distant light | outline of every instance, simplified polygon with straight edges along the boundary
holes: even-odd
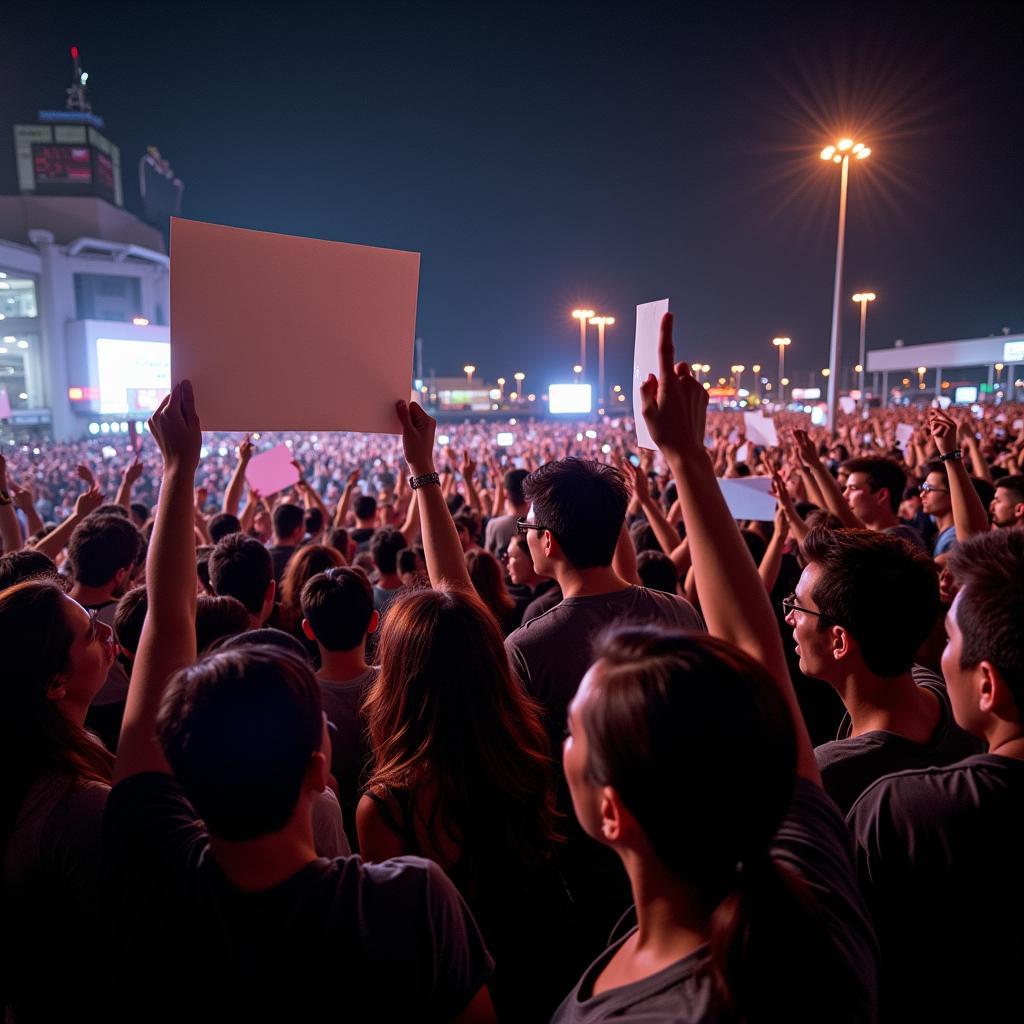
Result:
[[[856,153],[856,159],[862,159],[867,158],[871,152],[871,148],[865,147]]]
[[[110,425],[106,422],[102,422],[100,426],[101,432],[104,434],[108,434],[110,431]]]
[[[132,321],[133,325],[138,326],[147,326],[151,323],[148,318],[141,316],[135,316]]]
[[[589,429],[585,431],[585,436],[590,439],[597,439],[597,433],[594,429]]]
[[[611,451],[611,445],[606,443],[606,444],[602,445],[601,449],[602,453],[608,455]]]
[[[79,55],[79,51],[77,46],[72,46],[70,52],[73,59],[77,59]]]
[[[224,457],[228,455],[228,448],[225,446],[220,446],[218,449],[218,456]]]
[[[119,433],[121,428],[119,423],[115,421],[110,423],[110,431],[114,433]]]
[[[515,440],[513,432],[508,431],[498,432],[496,436],[495,443],[501,447],[509,447],[513,445]]]
[[[29,395],[25,392],[21,392],[18,397],[22,400],[27,400]]]
[[[618,401],[621,402],[625,402],[626,400],[626,396],[622,394],[621,393],[618,397]]]
[[[841,152],[849,151],[854,145],[854,140],[847,138],[842,138],[837,144],[837,149]]]
[[[442,434],[437,436],[437,443],[443,447],[450,445],[450,437],[447,435]]]
[[[535,393],[531,393],[527,395],[527,400],[531,402],[535,402],[536,398],[536,394]]]
[[[622,391],[621,385],[616,385],[612,388],[614,393],[618,393]]]
[[[252,437],[253,440],[259,440],[261,436],[259,432],[253,432]]]
[[[514,417],[509,419],[508,424],[513,426],[517,424],[517,420]]]
[[[16,340],[15,336],[3,336],[3,342],[13,344]]]
[[[209,453],[209,450],[207,446],[203,445],[200,450],[200,457],[204,459],[208,457]]]
[[[493,400],[497,400],[501,398],[501,393],[499,389],[495,388],[489,391],[489,397]]]
[[[98,422],[91,422],[88,426],[88,430],[90,434],[95,435],[100,432],[100,428]]]
[[[22,339],[17,341],[17,347],[24,350],[29,348],[29,341]]]
[[[553,414],[566,414],[570,413],[585,414],[590,412],[593,406],[592,389],[590,384],[551,384],[548,389],[549,399],[549,411]]]

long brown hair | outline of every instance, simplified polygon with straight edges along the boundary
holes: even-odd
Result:
[[[0,769],[4,782],[0,811],[0,845],[6,845],[27,792],[43,774],[53,772],[65,773],[74,782],[90,781],[110,783],[114,757],[93,736],[62,714],[47,691],[67,666],[74,635],[65,617],[63,589],[51,581],[29,580],[0,592],[0,647],[4,652],[4,679],[0,694]]]
[[[368,789],[400,789],[415,795],[421,786],[434,785],[437,793],[435,821],[445,836],[462,848],[461,862],[472,877],[492,877],[534,866],[546,857],[555,838],[555,809],[546,737],[537,705],[523,691],[511,673],[502,638],[492,615],[474,594],[430,589],[402,595],[391,605],[385,619],[379,651],[381,671],[364,704],[376,763]]]
[[[742,652],[720,639],[644,625],[614,629],[599,642],[595,655],[602,668],[593,698],[584,703],[581,713],[587,740],[587,773],[596,784],[614,787],[645,833],[660,863],[685,884],[708,918],[714,983],[728,1021],[813,1020],[830,1001],[842,1005],[842,994],[854,984],[850,970],[826,936],[821,912],[802,879],[771,858],[771,843],[790,806],[796,782],[796,741],[788,704],[763,668]]]
[[[477,593],[498,621],[499,625],[503,626],[510,613],[515,607],[515,602],[509,594],[504,582],[502,570],[496,558],[486,550],[474,550],[467,553],[466,562],[471,581]]]
[[[282,578],[280,616],[282,626],[288,631],[296,633],[302,616],[300,598],[303,587],[314,576],[331,568],[344,565],[345,561],[335,547],[318,544],[306,544],[294,553],[288,563]]]

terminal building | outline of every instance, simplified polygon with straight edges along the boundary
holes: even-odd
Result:
[[[87,74],[81,71],[76,48],[72,50],[74,76],[64,111],[40,111],[36,123],[14,125],[14,153],[17,194],[0,195],[0,419],[9,434],[37,433],[61,440],[127,429],[127,420],[147,418],[170,387],[169,264],[165,240],[167,215],[176,209],[156,210],[149,224],[125,209],[120,150],[103,133],[104,121],[91,111],[86,94]],[[140,164],[141,189],[145,197],[145,177],[156,165],[160,178],[171,179],[167,167],[153,160],[152,151]]]

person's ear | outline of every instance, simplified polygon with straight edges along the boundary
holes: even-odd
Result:
[[[367,634],[375,633],[378,629],[380,624],[380,615],[379,611],[375,609],[372,613],[367,626]]]
[[[544,553],[546,557],[556,559],[564,558],[564,554],[558,541],[550,531],[546,530],[541,532],[541,537]]]
[[[131,578],[132,570],[133,566],[128,566],[117,570],[114,576],[113,583],[115,589],[120,589],[125,587]]]
[[[613,787],[607,786],[602,788],[600,812],[601,818],[601,833],[604,840],[611,845],[621,841],[623,830],[623,807],[618,794]]]
[[[305,775],[305,783],[308,788],[318,793],[323,791],[327,787],[330,775],[330,766],[327,756],[321,751],[317,751],[312,754],[308,763]]]
[[[63,699],[66,695],[66,688],[62,677],[56,677],[50,684],[47,690],[47,696],[49,700],[58,701]]]
[[[1020,522],[1024,521],[1024,503],[1016,503],[1013,510],[1013,514],[1016,521]]]
[[[311,626],[306,618],[301,619],[301,628],[304,635],[308,640],[315,642],[316,639]]]
[[[831,641],[833,658],[837,661],[842,659],[850,654],[852,650],[852,639],[846,629],[839,625],[834,625],[831,630]]]

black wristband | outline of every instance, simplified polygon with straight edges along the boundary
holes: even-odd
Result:
[[[946,454],[940,454],[939,461],[943,462],[950,461],[962,461],[963,457],[963,453],[962,449],[958,448]]]
[[[424,475],[412,477],[409,481],[409,486],[413,491],[423,486],[430,484],[440,484],[439,474],[435,471]]]

